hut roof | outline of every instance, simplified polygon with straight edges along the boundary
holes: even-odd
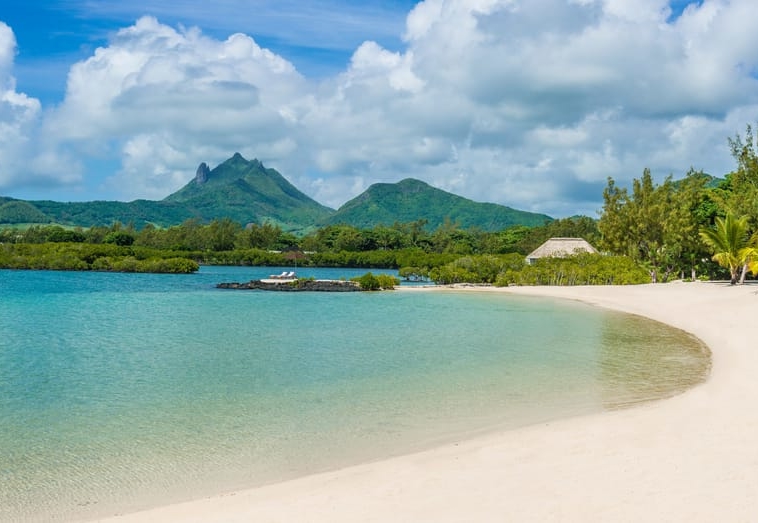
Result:
[[[582,238],[551,238],[544,243],[527,256],[527,260],[530,261],[545,257],[563,257],[582,252],[597,253],[598,251],[588,242]]]

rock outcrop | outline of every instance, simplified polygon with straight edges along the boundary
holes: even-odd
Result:
[[[291,292],[303,291],[322,292],[350,292],[361,291],[361,286],[357,283],[352,281],[332,280],[317,280],[299,279],[301,280],[281,281],[272,281],[252,280],[248,282],[242,283],[233,282],[229,283],[220,283],[215,286],[221,289],[254,290],[278,291]]]
[[[195,181],[197,185],[201,185],[207,182],[210,173],[210,169],[206,163],[202,162],[198,167],[196,172]]]

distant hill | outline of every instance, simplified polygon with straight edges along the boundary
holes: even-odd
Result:
[[[15,200],[8,198],[0,198],[0,223],[12,224],[31,223],[48,223],[51,221],[49,217],[32,204],[28,202],[20,200]]]
[[[700,174],[705,180],[704,186],[711,189],[719,187],[719,185],[726,181],[726,178],[722,178],[711,175],[707,173]],[[686,178],[682,178],[671,181],[675,188],[679,188]]]
[[[396,183],[380,183],[370,186],[365,192],[346,203],[328,219],[328,224],[346,224],[361,228],[370,228],[378,224],[391,225],[396,222],[408,222],[424,219],[428,220],[428,228],[433,231],[447,219],[457,224],[463,228],[476,227],[486,231],[497,231],[514,225],[539,226],[553,220],[550,216],[516,210],[506,206],[490,203],[479,203],[434,187],[415,179],[406,179]]]
[[[530,213],[491,203],[480,203],[434,188],[419,180],[407,179],[395,184],[382,183],[373,185],[362,194],[346,203],[337,211],[320,204],[300,191],[275,170],[266,167],[256,159],[248,161],[236,152],[232,157],[210,170],[206,163],[200,164],[193,179],[181,189],[160,201],[140,200],[129,202],[107,201],[76,202],[28,201],[0,197],[0,224],[55,223],[72,226],[110,225],[115,222],[132,223],[139,229],[150,223],[162,227],[177,225],[188,219],[208,222],[214,219],[229,218],[242,224],[272,222],[284,230],[303,233],[315,227],[340,223],[368,229],[379,224],[391,225],[396,222],[412,222],[425,218],[429,230],[435,229],[447,219],[464,228],[477,227],[487,231],[499,230],[514,225],[538,226],[552,220],[548,215]]]
[[[110,225],[117,221],[125,224],[134,223],[135,227],[140,228],[149,223],[164,226],[180,223],[185,220],[192,217],[186,210],[178,206],[164,205],[160,202],[148,200],[137,200],[130,202],[106,201],[74,202],[34,201],[28,202],[47,217],[47,221],[60,224],[87,227],[95,225]],[[0,222],[4,218],[0,214]]]
[[[285,230],[304,230],[324,220],[334,212],[299,191],[274,169],[266,169],[259,160],[248,161],[237,153],[211,171],[204,162],[198,167],[195,178],[184,187],[161,201],[137,200],[130,202],[106,201],[78,202],[28,201],[0,198],[0,224],[27,223],[56,223],[76,226],[109,225],[116,221],[131,223],[140,228],[149,223],[161,226],[177,225],[188,219],[196,219],[205,222],[226,217],[243,224],[250,223],[274,222]]]

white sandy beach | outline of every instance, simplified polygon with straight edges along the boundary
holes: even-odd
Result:
[[[115,522],[232,522],[499,521],[758,521],[758,321],[758,286],[731,286],[719,283],[674,283],[623,287],[525,287],[489,290],[495,292],[577,299],[601,306],[650,317],[695,334],[713,350],[713,370],[707,382],[677,397],[625,410],[557,421],[489,435],[417,453],[258,488],[111,518]]]

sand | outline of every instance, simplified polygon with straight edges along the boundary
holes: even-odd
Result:
[[[719,283],[676,283],[621,287],[527,287],[489,290],[525,295],[563,297],[649,317],[695,334],[712,349],[713,365],[708,381],[678,396],[629,409],[563,420],[487,435],[414,454],[356,466],[277,484],[116,517],[113,522],[299,522],[432,521],[436,522],[505,521],[755,521],[758,517],[758,321],[758,286],[731,286]]]

